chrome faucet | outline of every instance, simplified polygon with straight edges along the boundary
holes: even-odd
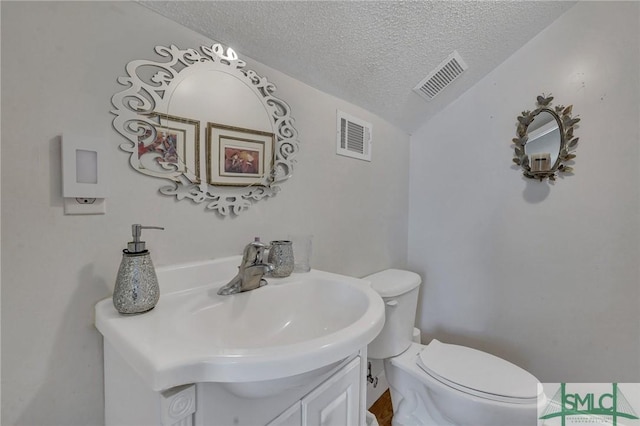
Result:
[[[257,237],[254,242],[250,243],[244,248],[242,260],[239,269],[238,274],[227,284],[218,291],[217,295],[228,295],[253,290],[267,284],[267,281],[262,277],[267,273],[273,271],[273,265],[263,262],[264,253],[269,247],[260,241]]]

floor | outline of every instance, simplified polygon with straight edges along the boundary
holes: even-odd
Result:
[[[391,426],[392,417],[393,415],[391,399],[389,389],[370,407],[369,411],[376,416],[379,426]]]

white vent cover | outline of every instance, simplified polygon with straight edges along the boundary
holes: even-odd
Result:
[[[413,89],[420,96],[428,100],[432,99],[462,74],[468,67],[456,50],[448,56],[446,60],[439,64],[437,68],[433,71]]]
[[[372,124],[365,121],[338,110],[337,113],[337,154],[371,162]]]

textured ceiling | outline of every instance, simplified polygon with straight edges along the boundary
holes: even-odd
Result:
[[[482,78],[572,6],[575,2],[549,1],[419,1],[413,2],[379,1],[139,1],[145,6],[212,39],[234,48],[241,57],[246,56],[287,74],[311,86],[369,110],[411,133]],[[448,56],[455,49],[470,67],[462,76],[432,100],[427,102],[411,90]]]

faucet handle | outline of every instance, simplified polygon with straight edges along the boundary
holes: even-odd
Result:
[[[267,250],[271,247],[269,246],[271,245],[263,243],[260,239],[260,237],[255,237],[253,242],[250,243],[246,246],[249,247],[253,247],[257,249]]]
[[[246,245],[244,249],[242,265],[246,267],[253,265],[262,263],[263,259],[264,251],[269,247],[260,241],[260,237],[255,237],[253,242]]]

